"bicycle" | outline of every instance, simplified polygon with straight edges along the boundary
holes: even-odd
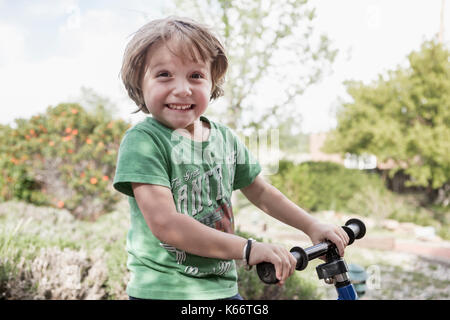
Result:
[[[326,241],[304,249],[297,246],[293,247],[290,251],[297,261],[296,266],[296,271],[303,271],[307,266],[309,261],[325,255],[326,262],[317,266],[316,269],[319,279],[323,279],[328,284],[334,284],[338,295],[338,300],[357,300],[358,296],[356,291],[348,276],[348,267],[344,259],[340,256],[337,248],[335,244],[329,241]],[[342,227],[349,236],[349,246],[353,243],[355,239],[361,239],[366,234],[366,228],[363,222],[358,219],[350,219]],[[267,262],[257,263],[257,273],[262,282],[269,284],[275,284],[279,281],[276,277],[275,268],[273,264]]]

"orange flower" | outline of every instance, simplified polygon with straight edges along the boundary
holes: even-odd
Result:
[[[87,138],[86,141],[87,144],[91,144],[94,142],[89,138]]]
[[[57,202],[57,207],[59,208],[63,208],[64,206],[64,202],[60,200],[60,201]]]
[[[67,136],[62,138],[64,142],[65,141],[70,141],[72,138],[72,136]]]
[[[30,129],[30,131],[29,131],[31,135],[35,135],[35,130],[34,129]]]
[[[67,133],[69,133],[73,130],[69,127],[65,129],[66,134]]]
[[[98,181],[97,178],[94,177],[90,179],[90,183],[94,185],[97,184]]]
[[[77,114],[78,112],[78,110],[73,108],[72,110],[71,108],[71,112],[74,114]]]
[[[72,132],[72,135],[77,135],[78,134],[78,130],[76,129],[75,128]]]
[[[109,177],[105,175],[105,176],[102,177],[103,182],[104,181],[108,181],[109,179]]]
[[[54,141],[50,141],[49,144],[50,146],[54,146],[55,142]]]
[[[72,154],[74,151],[75,150],[69,149],[68,152],[70,154]]]
[[[82,172],[80,175],[80,177],[84,178],[85,176],[85,172]]]

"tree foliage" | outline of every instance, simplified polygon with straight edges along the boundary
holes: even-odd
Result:
[[[409,66],[389,71],[386,77],[381,75],[371,85],[353,81],[346,83],[347,91],[354,101],[343,104],[337,116],[338,126],[329,136],[324,148],[329,152],[360,154],[367,153],[376,155],[379,163],[391,161],[394,165],[390,173],[393,174],[401,169],[411,177],[410,185],[422,186],[435,189],[447,187],[450,180],[450,52],[446,47],[434,40],[423,42],[421,49],[408,55]]]
[[[183,16],[187,15],[213,27],[222,39],[226,48],[229,61],[229,69],[225,86],[225,96],[221,99],[223,108],[219,111],[219,106],[215,105],[213,109],[228,126],[237,129],[265,129],[277,127],[279,123],[283,123],[286,119],[299,116],[299,108],[294,105],[295,99],[310,85],[318,81],[334,59],[337,51],[330,49],[331,45],[329,39],[324,35],[316,35],[313,31],[313,22],[316,10],[307,4],[307,0],[280,1],[276,0],[174,0],[176,7],[175,13]]]

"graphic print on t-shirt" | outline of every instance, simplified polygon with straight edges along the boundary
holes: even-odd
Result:
[[[229,233],[234,233],[234,219],[231,202],[230,198],[225,195],[231,195],[234,172],[235,152],[231,152],[225,164],[218,164],[206,171],[202,171],[201,169],[194,166],[186,166],[186,170],[177,176],[171,179],[171,188],[177,212],[189,215],[205,225],[218,230]],[[185,264],[187,257],[185,252],[169,245],[161,243],[161,246],[174,255],[178,264]],[[220,261],[209,273],[222,274],[228,272],[231,268],[231,261]],[[200,274],[198,266],[186,266],[185,272],[195,276]]]

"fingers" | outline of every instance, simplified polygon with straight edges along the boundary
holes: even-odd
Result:
[[[277,256],[276,263],[274,263],[276,272],[276,276],[279,281],[278,285],[283,286],[285,282],[285,280],[295,272],[295,267],[297,262],[293,255],[286,249],[282,247],[276,247],[275,252]]]
[[[339,227],[335,227],[333,231],[332,235],[330,235],[329,240],[333,242],[336,246],[338,249],[340,255],[344,257],[344,251],[349,241],[349,238],[347,234],[343,228]]]
[[[342,227],[340,227],[338,228],[340,236],[340,237],[342,241],[342,249],[341,256],[345,255],[344,254],[344,250],[347,245],[348,245],[349,241],[349,237],[348,235]]]
[[[349,242],[349,237],[343,228],[332,224],[317,223],[309,235],[314,245],[327,240],[333,242],[336,246],[340,255],[343,256],[345,248]],[[321,256],[319,259],[326,260],[325,256]]]
[[[265,261],[272,263],[274,265],[276,273],[276,277],[279,281],[280,286],[284,285],[286,279],[294,273],[296,264],[297,262],[293,255],[285,248],[281,246],[277,245],[262,243],[255,243],[250,255],[252,264],[256,264],[260,262]]]

